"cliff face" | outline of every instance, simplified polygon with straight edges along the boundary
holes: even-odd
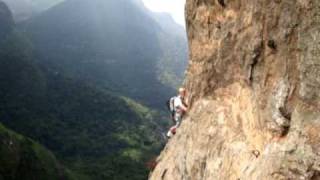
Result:
[[[320,1],[314,0],[187,0],[186,10],[190,55],[189,67],[185,84],[190,94],[191,109],[177,133],[169,142],[158,159],[158,164],[149,177],[154,180],[165,179],[171,180],[246,179],[320,179],[320,58]]]

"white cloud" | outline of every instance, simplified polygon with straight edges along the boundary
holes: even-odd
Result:
[[[185,1],[187,0],[143,0],[144,3],[146,7],[153,11],[158,12],[166,12],[170,13],[177,23],[178,23],[184,26],[185,22],[184,11]]]

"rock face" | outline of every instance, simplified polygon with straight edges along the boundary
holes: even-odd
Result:
[[[320,1],[315,0],[187,0],[186,10],[190,55],[190,61],[185,84],[189,92],[189,100],[191,104],[191,108],[175,137],[170,140],[158,159],[158,164],[150,176],[150,180],[204,180],[221,179],[242,180],[255,179],[259,180],[282,179],[320,179],[320,58]]]

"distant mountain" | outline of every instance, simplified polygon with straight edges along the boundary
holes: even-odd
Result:
[[[134,99],[146,105],[159,108],[164,106],[165,99],[175,93],[174,87],[181,82],[182,76],[186,63],[186,53],[187,49],[185,36],[172,33],[162,27],[164,24],[157,22],[151,12],[142,7],[141,2],[129,0],[110,0],[106,1],[96,0],[68,0],[58,5],[44,13],[24,23],[26,32],[28,32],[34,44],[39,62],[56,72],[65,74],[70,77],[83,81],[89,82],[117,93]],[[180,26],[174,26],[178,29],[174,32],[179,32]],[[168,69],[165,75],[162,69]],[[171,78],[174,82],[168,82]]]
[[[65,0],[3,0],[10,8],[12,10],[14,17],[14,18],[16,21],[20,21],[25,20],[46,10],[63,1]]]
[[[186,38],[180,35],[181,29],[170,17],[159,18],[162,14],[152,13],[145,8],[140,0],[68,0],[62,2],[22,23],[18,23],[20,29],[16,29],[10,12],[4,3],[0,3],[0,120],[4,125],[28,138],[32,138],[53,152],[62,165],[71,170],[74,178],[79,180],[122,179],[140,180],[148,178],[148,170],[144,163],[154,155],[158,153],[162,144],[161,139],[162,128],[169,121],[163,117],[161,110],[165,105],[165,100],[176,92],[174,88],[180,84],[186,63]],[[55,167],[51,160],[42,162],[45,166],[49,163],[48,167]],[[11,169],[10,165],[6,164],[0,168]],[[64,171],[53,171],[58,174]],[[170,28],[165,24],[171,24]]]
[[[30,96],[29,92],[34,90],[37,79],[33,79],[37,73],[27,59],[18,54],[28,55],[27,51],[20,51],[19,46],[24,46],[24,44],[19,44],[23,41],[17,41],[19,38],[15,36],[13,19],[8,8],[4,3],[0,1],[0,68],[0,95],[1,99],[0,106],[0,116],[1,120],[14,111],[25,111],[31,98],[35,98],[35,96]],[[69,180],[73,179],[72,174],[59,163],[51,152],[32,140],[7,129],[0,122],[0,180],[15,180],[19,179],[30,180],[41,180],[45,179],[50,180],[54,180],[58,179],[65,180]],[[9,56],[16,58],[8,58],[9,54],[5,53],[9,48],[15,51]],[[26,106],[16,109],[18,104],[23,104]],[[11,87],[15,84],[19,84],[19,86]],[[22,96],[29,97],[21,99]],[[27,85],[29,88],[25,89]],[[24,91],[28,89],[29,91]]]
[[[47,154],[32,142],[28,138],[32,138],[51,150],[62,163],[73,172],[73,177],[80,180],[99,179],[130,179],[135,180],[146,179],[148,175],[148,170],[144,163],[154,154],[159,151],[161,143],[159,127],[154,121],[164,122],[157,113],[127,97],[111,92],[92,83],[72,77],[66,72],[56,71],[52,67],[35,60],[34,51],[35,47],[24,34],[15,29],[10,11],[3,3],[0,12],[8,12],[0,14],[12,19],[0,18],[1,29],[5,29],[2,34],[0,41],[0,121],[8,127],[25,136],[27,140],[23,140],[17,144],[20,152],[13,152],[11,156],[5,156],[8,150],[7,146],[0,145],[0,179],[6,179],[7,175],[2,173],[10,173],[15,170],[16,174],[29,176],[22,179],[37,179],[36,174],[41,173],[40,179],[64,179],[57,176],[65,177],[62,171]],[[22,166],[21,168],[7,162],[11,157],[20,156],[24,158],[22,163],[12,158],[12,162]],[[45,178],[41,171],[48,171],[56,174],[51,177]],[[0,141],[2,137],[1,125],[0,127]],[[9,22],[4,27],[5,22]]]
[[[0,30],[0,44],[2,40],[3,42],[6,37],[13,29],[14,24],[13,19],[11,12],[8,8],[6,4],[4,2],[0,1],[0,25],[1,23]]]
[[[188,46],[185,29],[180,25],[175,22],[171,15],[167,13],[161,13],[149,12],[150,16],[160,25],[162,32],[158,36],[162,51],[162,57],[160,61],[159,60],[157,65],[159,73],[158,76],[163,84],[168,84],[173,87],[177,87],[182,84],[182,80],[184,76],[184,72],[187,66]]]
[[[186,31],[184,27],[176,23],[175,21],[169,13],[161,12],[150,12],[150,15],[155,19],[157,23],[161,26],[162,30],[170,34],[181,38],[186,40]]]

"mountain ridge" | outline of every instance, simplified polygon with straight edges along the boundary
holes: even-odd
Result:
[[[144,163],[157,152],[162,144],[159,129],[159,122],[155,123],[156,119],[162,120],[161,115],[143,106],[127,97],[111,92],[107,89],[73,78],[40,63],[34,53],[36,48],[26,35],[14,27],[1,38],[0,53],[0,95],[2,99],[0,103],[0,121],[8,127],[28,138],[32,138],[52,151],[60,162],[71,171],[74,178],[83,180],[96,179],[127,179],[129,175],[131,179],[143,179],[147,177],[148,170]],[[2,168],[10,167],[6,165]],[[31,168],[30,173],[34,173]]]
[[[8,129],[0,123],[0,179],[11,180],[19,179],[34,180],[50,179],[73,180],[73,173],[62,165],[50,151],[29,138],[28,138]],[[1,120],[6,117],[5,112],[7,111],[6,107],[15,108],[14,104],[10,103],[21,98],[16,96],[10,96],[19,91],[27,90],[21,82],[20,85],[19,90],[15,89],[10,90],[9,86],[14,84],[12,81],[8,82],[8,78],[17,78],[16,74],[30,72],[31,71],[21,69],[28,68],[32,71],[34,70],[30,63],[29,59],[18,57],[20,53],[28,56],[28,51],[20,48],[26,45],[14,29],[14,24],[12,15],[6,4],[0,1],[0,59],[1,63],[0,78],[1,81],[0,94],[2,98],[0,105],[0,112]],[[9,50],[9,47],[17,51],[13,52],[18,59],[13,58],[9,59],[9,53],[5,53]],[[28,92],[24,93],[21,93],[17,96],[22,96],[28,94]],[[16,69],[22,70],[23,71],[17,73]],[[4,73],[7,71],[11,71],[15,73]],[[20,81],[26,80],[21,77]],[[21,65],[16,67],[12,66],[13,65]],[[20,102],[23,104],[29,102]],[[13,43],[17,43],[18,40],[18,44],[10,44]],[[2,67],[6,67],[5,71]],[[8,98],[11,102],[7,102]],[[35,87],[33,83],[31,86]],[[7,93],[6,91],[11,91]]]
[[[40,15],[38,14],[58,4],[65,0],[3,0],[9,7],[13,13],[14,20],[17,22],[20,22],[28,19],[33,16]]]
[[[160,25],[150,16],[149,11],[142,10],[136,7],[134,3],[128,0],[114,1],[85,1],[81,2],[70,0],[56,6],[49,11],[25,23],[25,31],[29,34],[37,52],[37,59],[41,60],[40,63],[48,65],[55,71],[64,73],[71,77],[94,83],[104,88],[113,88],[113,91],[118,92],[149,106],[156,107],[163,107],[163,100],[175,92],[173,83],[167,83],[164,79],[159,77],[163,71],[159,69],[158,64],[172,59],[174,66],[166,65],[161,67],[168,68],[166,76],[173,76],[177,83],[182,79],[185,62],[187,48],[184,44],[187,39],[173,36],[169,36],[165,39],[161,31],[159,33]],[[164,49],[166,46],[173,47],[168,50]],[[132,19],[129,21],[125,20],[128,16]],[[117,10],[111,7],[119,7]],[[131,69],[132,65],[137,69]],[[119,68],[122,73],[118,73]],[[153,96],[157,93],[157,97]]]

